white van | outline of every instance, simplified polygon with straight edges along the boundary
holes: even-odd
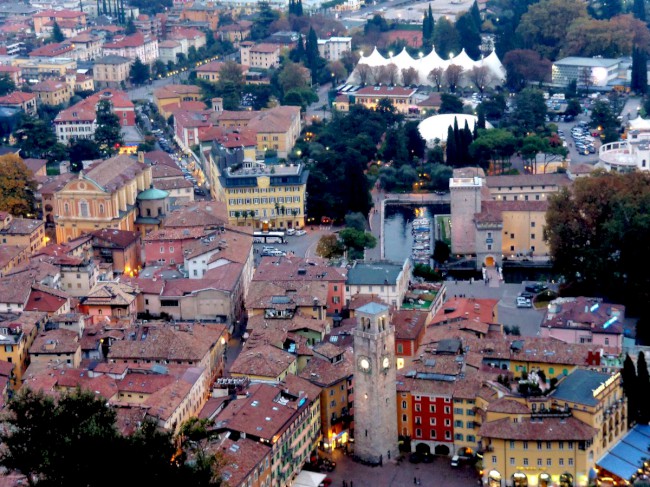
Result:
[[[290,229],[287,229],[285,233],[286,233],[287,236],[291,236],[295,234],[296,232],[296,230],[292,228],[288,228]]]
[[[517,308],[530,308],[532,307],[532,303],[531,299],[523,296],[518,296],[516,300],[516,304]]]

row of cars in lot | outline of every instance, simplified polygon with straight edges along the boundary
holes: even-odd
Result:
[[[598,133],[590,130],[586,122],[582,122],[571,128],[571,135],[578,153],[584,155],[594,154],[596,151],[595,142],[595,138],[598,137]],[[561,137],[565,134],[562,133],[558,133]]]
[[[548,289],[548,287],[541,283],[534,283],[525,286],[524,291],[519,293],[519,294],[516,298],[516,304],[517,308],[532,308],[533,304],[533,298],[537,295]]]

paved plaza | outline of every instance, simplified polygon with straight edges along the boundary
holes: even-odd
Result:
[[[381,467],[370,467],[354,462],[351,457],[345,456],[339,449],[332,454],[324,455],[337,462],[337,468],[332,472],[325,472],[328,478],[332,479],[332,487],[342,487],[344,479],[350,487],[397,487],[414,485],[414,479],[419,479],[421,486],[430,487],[467,487],[479,485],[478,475],[473,467],[467,465],[451,469],[449,457],[436,457],[431,464],[411,464],[406,456],[401,462],[390,461]]]

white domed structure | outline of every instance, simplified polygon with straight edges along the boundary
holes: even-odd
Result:
[[[429,117],[424,120],[418,125],[418,129],[422,137],[427,143],[427,145],[432,145],[436,138],[444,142],[447,138],[448,128],[454,126],[454,121],[457,120],[459,129],[463,129],[466,121],[472,131],[478,120],[477,116],[464,114],[443,114]],[[493,128],[492,125],[486,122],[486,128]]]

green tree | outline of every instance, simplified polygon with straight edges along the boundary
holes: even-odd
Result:
[[[15,216],[27,216],[33,214],[34,204],[34,192],[36,189],[36,183],[31,172],[24,163],[20,157],[14,154],[7,154],[0,157],[0,210],[8,212]]]
[[[335,234],[329,234],[327,235],[323,235],[319,240],[317,244],[316,250],[316,254],[321,257],[330,259],[340,257],[343,255],[344,251],[343,245]]]
[[[646,391],[650,390],[650,377],[644,351],[640,351],[637,360],[637,379],[636,383],[638,391]],[[638,401],[639,410],[638,421],[641,424],[647,425],[650,421],[650,407],[646,401]]]
[[[145,64],[137,56],[134,62],[130,68],[130,78],[132,82],[136,85],[142,85],[150,79],[150,71],[149,66]]]
[[[597,19],[610,19],[623,13],[623,4],[621,0],[591,0],[588,5],[588,11],[591,16]]]
[[[97,126],[94,135],[94,139],[101,152],[108,155],[114,155],[117,151],[117,147],[123,143],[120,122],[118,116],[113,113],[110,102],[106,100],[101,100],[98,105],[96,112],[96,122]]]
[[[435,24],[435,20],[432,13],[432,9],[430,3],[428,9],[425,13],[423,21],[422,33],[423,41],[423,49],[430,51],[433,47],[434,32]]]
[[[268,2],[264,1],[261,1],[257,4],[258,10],[254,18],[254,22],[251,31],[251,40],[258,40],[266,38],[270,33],[270,25],[280,17],[279,13],[271,8]]]
[[[433,259],[439,264],[444,264],[449,259],[451,252],[450,248],[448,244],[440,240],[436,240],[434,246]]]
[[[438,114],[463,114],[463,101],[457,96],[452,94],[444,93],[441,96],[441,102]]]
[[[286,93],[292,90],[307,87],[309,86],[309,77],[306,73],[305,67],[301,64],[289,61],[285,61],[282,69],[278,75],[278,81],[283,92]]]
[[[589,178],[576,180],[571,190],[562,191],[552,198],[546,216],[545,239],[548,243],[555,270],[563,276],[572,292],[604,296],[613,301],[625,303],[631,313],[640,311],[641,306],[650,296],[650,264],[638,258],[638,249],[650,243],[650,223],[646,211],[650,204],[650,175],[644,173],[622,174],[599,174]]]
[[[458,149],[456,145],[456,139],[453,127],[449,125],[448,129],[446,143],[446,164],[452,167],[456,167],[458,163]]]
[[[444,58],[460,53],[461,48],[461,41],[457,31],[452,23],[445,17],[441,17],[435,24],[433,36],[433,44],[438,53]]]
[[[480,47],[481,43],[480,24],[476,24],[471,12],[467,12],[457,18],[455,26],[460,41],[460,45],[472,59],[479,59],[481,54]]]
[[[591,128],[599,128],[602,130],[619,127],[619,123],[614,114],[609,103],[599,100],[593,104],[592,108],[590,124]]]
[[[562,47],[571,23],[578,19],[587,17],[587,11],[584,3],[577,3],[570,0],[542,0],[529,6],[528,11],[522,15],[520,24],[516,27],[516,32],[522,39],[526,48],[536,51],[543,57],[552,60],[556,59]]]
[[[43,158],[47,158],[50,150],[57,141],[56,136],[51,125],[40,119],[35,119],[31,117],[25,117],[20,126],[13,135],[17,141],[17,145],[20,149],[21,153],[24,157]]]
[[[526,88],[519,93],[515,99],[515,107],[512,114],[512,120],[511,125],[516,133],[523,134],[529,132],[533,132],[545,126],[545,120],[547,113],[547,107],[542,92],[536,89]]]
[[[125,29],[125,34],[128,35],[132,35],[136,33],[137,29],[132,18],[129,18],[126,24]]]
[[[65,40],[65,36],[62,31],[58,23],[59,22],[54,21],[51,35],[50,40],[52,42],[59,43],[64,41]]]
[[[635,18],[644,22],[646,21],[646,0],[633,0],[632,13]]]
[[[341,241],[350,258],[363,258],[363,250],[373,248],[376,246],[377,242],[376,238],[371,233],[356,230],[352,228],[345,228],[339,232],[339,238]]]
[[[100,158],[101,153],[97,144],[95,141],[88,139],[76,139],[71,143],[68,151],[71,165],[71,172],[79,172],[82,168],[82,162],[85,160],[91,160]]]
[[[567,101],[567,107],[565,111],[565,115],[575,117],[582,113],[582,107],[579,100],[574,98]]]
[[[631,85],[631,89],[637,93],[644,94],[647,92],[648,85],[647,68],[647,53],[643,50],[634,47],[632,55]]]
[[[348,213],[345,217],[345,223],[346,227],[352,228],[359,231],[365,231],[367,223],[366,218],[363,214],[356,212],[358,213]]]
[[[4,96],[16,90],[16,86],[13,80],[7,75],[2,75],[4,76],[0,76],[0,96]]]

